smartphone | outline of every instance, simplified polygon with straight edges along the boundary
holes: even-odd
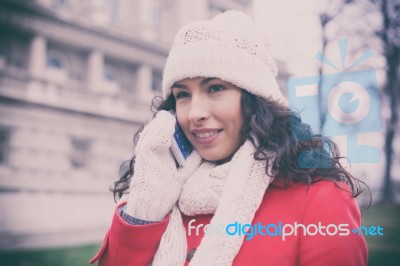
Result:
[[[173,135],[172,140],[171,150],[179,166],[182,167],[185,165],[186,160],[189,156],[193,149],[193,147],[187,138],[177,122],[176,121],[175,130],[175,131]]]

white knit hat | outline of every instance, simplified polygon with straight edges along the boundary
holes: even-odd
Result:
[[[285,103],[287,102],[280,90],[275,78],[277,75],[277,68],[273,60],[269,55],[262,36],[258,31],[250,16],[239,11],[230,10],[218,15],[214,18],[210,20],[190,23],[179,30],[174,41],[165,66],[162,85],[164,97],[167,98],[171,92],[171,88],[174,83],[185,78],[206,77],[215,77],[231,83],[256,95],[266,98],[272,97],[272,99]]]

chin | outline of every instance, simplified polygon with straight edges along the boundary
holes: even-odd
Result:
[[[216,161],[220,160],[221,157],[213,155],[205,154],[200,154],[200,155],[204,160],[209,161]]]
[[[199,151],[199,155],[205,160],[215,162],[225,161],[226,159],[231,157],[232,156],[227,156],[224,154],[218,154],[206,152],[207,153],[200,153]]]

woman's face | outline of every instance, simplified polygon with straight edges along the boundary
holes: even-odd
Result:
[[[240,131],[244,122],[244,118],[241,109],[241,90],[236,86],[217,78],[206,78],[199,77],[195,78],[189,78],[176,82],[171,89],[176,101],[176,114],[179,123],[186,136],[203,159],[211,161],[220,161],[229,158],[239,148],[240,142]]]

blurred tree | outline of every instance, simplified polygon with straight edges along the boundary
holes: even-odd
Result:
[[[400,39],[400,0],[370,0],[379,10],[382,20],[382,28],[375,33],[377,37],[381,40],[383,48],[383,55],[386,61],[386,81],[383,90],[388,99],[390,108],[390,116],[386,123],[385,145],[384,149],[386,160],[385,165],[384,180],[382,194],[381,203],[394,203],[394,195],[392,177],[392,168],[394,152],[393,151],[393,144],[398,126],[400,95]]]
[[[319,15],[319,19],[321,30],[321,40],[322,44],[320,53],[325,56],[328,43],[331,41],[328,35],[327,29],[329,24],[337,18],[343,11],[347,4],[353,2],[353,0],[338,0],[336,1],[332,1],[328,4],[326,9],[322,11]],[[324,64],[322,61],[318,69],[319,81],[318,88],[319,92],[318,95],[319,99],[318,101],[319,105],[320,119],[320,125],[321,133],[324,126],[326,117],[327,106],[322,99],[322,95],[321,90],[323,82]]]
[[[385,74],[385,83],[381,91],[384,98],[389,104],[390,113],[386,123],[384,152],[385,156],[385,166],[382,190],[382,197],[379,203],[394,203],[394,196],[392,174],[392,169],[394,153],[393,147],[394,141],[398,127],[400,95],[400,0],[336,0],[327,2],[326,9],[320,13],[320,24],[322,32],[321,37],[322,42],[321,53],[325,54],[327,46],[330,42],[336,41],[339,33],[354,36],[364,41],[356,49],[360,50],[373,45],[377,39],[380,45],[381,54],[385,60],[385,66],[383,70]],[[321,115],[320,128],[322,129],[324,125],[326,116],[326,108],[320,99],[320,109]],[[355,7],[360,10],[363,17],[359,17],[353,12],[345,13],[346,9],[354,8]],[[322,63],[319,69],[320,78],[319,85],[320,90],[323,79],[324,68]],[[380,17],[381,23],[371,23],[371,15]],[[334,24],[337,29],[333,35],[329,30],[329,26]]]

